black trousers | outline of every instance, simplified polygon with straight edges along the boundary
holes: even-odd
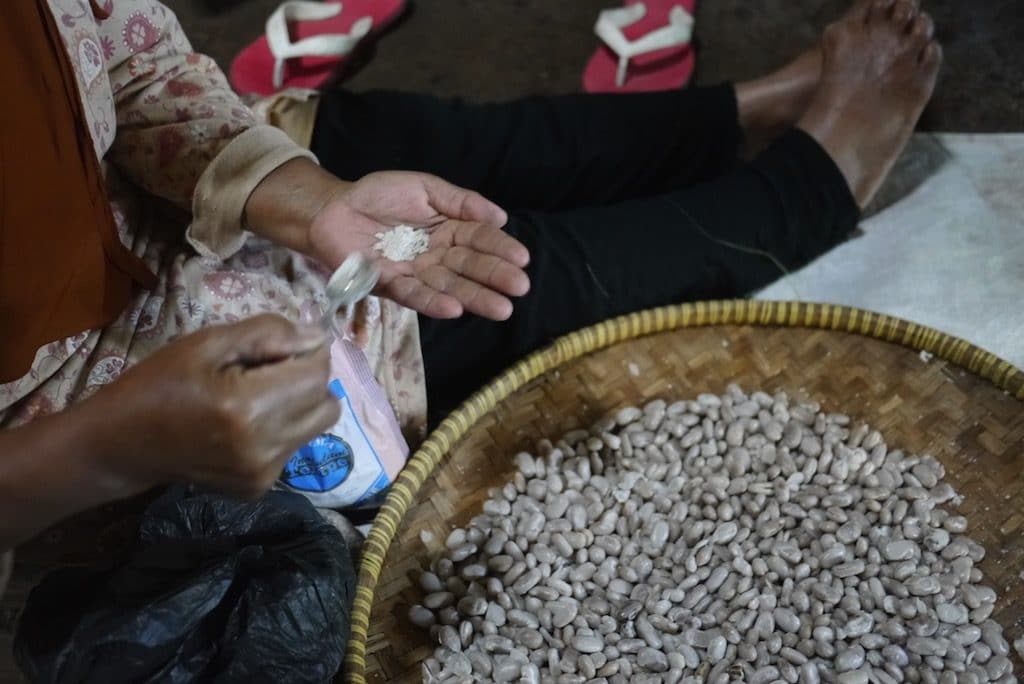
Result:
[[[475,105],[410,94],[388,92],[352,93],[336,90],[323,93],[311,147],[325,168],[350,181],[376,170],[395,169],[424,171],[477,191],[506,209],[510,217],[506,230],[531,250],[531,293],[517,301],[512,319],[499,323],[468,315],[456,320],[419,319],[432,426],[480,386],[521,357],[567,332],[631,311],[690,300],[742,296],[799,267],[843,240],[855,226],[860,213],[839,170],[817,142],[797,129],[787,132],[749,164],[739,162],[742,137],[732,85],[637,95],[578,95],[527,98],[504,104]]]

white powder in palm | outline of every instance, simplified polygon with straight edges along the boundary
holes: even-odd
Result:
[[[379,252],[386,258],[393,261],[410,261],[429,250],[429,234],[424,230],[406,225],[399,225],[387,231],[376,233],[377,242],[374,247]]]

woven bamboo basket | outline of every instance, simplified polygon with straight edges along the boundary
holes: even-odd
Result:
[[[364,546],[344,679],[348,682],[421,682],[420,664],[433,650],[426,634],[407,623],[408,607],[423,598],[414,577],[440,551],[449,530],[477,514],[489,488],[505,482],[512,472],[511,456],[518,450],[532,448],[541,437],[556,438],[571,429],[586,427],[618,407],[656,398],[690,398],[703,391],[720,393],[732,381],[748,389],[785,390],[793,397],[818,399],[827,410],[846,413],[879,429],[892,446],[916,453],[931,453],[945,465],[948,479],[966,499],[960,510],[971,521],[971,535],[989,550],[981,566],[988,582],[1001,593],[994,617],[1006,628],[1008,639],[1020,638],[1024,621],[1024,461],[1024,372],[962,340],[894,318],[836,306],[752,301],[734,301],[675,306],[626,316],[574,333],[521,362],[477,393],[447,419],[416,452],[394,486]],[[420,531],[432,531],[434,541],[425,546]]]

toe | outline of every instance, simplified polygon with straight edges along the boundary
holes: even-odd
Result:
[[[926,13],[922,12],[912,22],[909,29],[909,33],[912,45],[914,49],[919,50],[923,49],[932,39],[934,35],[934,23],[931,17]]]
[[[943,56],[943,51],[941,46],[937,41],[931,40],[922,50],[920,56],[920,64],[927,70],[937,70],[941,64]]]
[[[887,21],[895,0],[875,0],[868,5],[866,21]]]
[[[897,25],[903,27],[908,26],[913,19],[915,19],[918,13],[918,6],[916,0],[896,0],[891,11],[891,20]]]

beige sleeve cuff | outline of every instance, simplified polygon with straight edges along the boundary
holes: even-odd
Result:
[[[245,204],[253,190],[270,173],[283,164],[295,158],[306,158],[317,161],[311,152],[298,146],[283,132],[271,126],[263,125],[251,128],[235,138],[213,159],[198,181],[193,197],[193,220],[186,234],[188,242],[200,255],[223,260],[231,256],[243,246],[247,236],[242,223]]]
[[[282,130],[301,147],[309,149],[311,145],[319,103],[319,91],[304,89],[287,89],[275,95],[262,99],[251,106],[254,113],[264,122]]]

